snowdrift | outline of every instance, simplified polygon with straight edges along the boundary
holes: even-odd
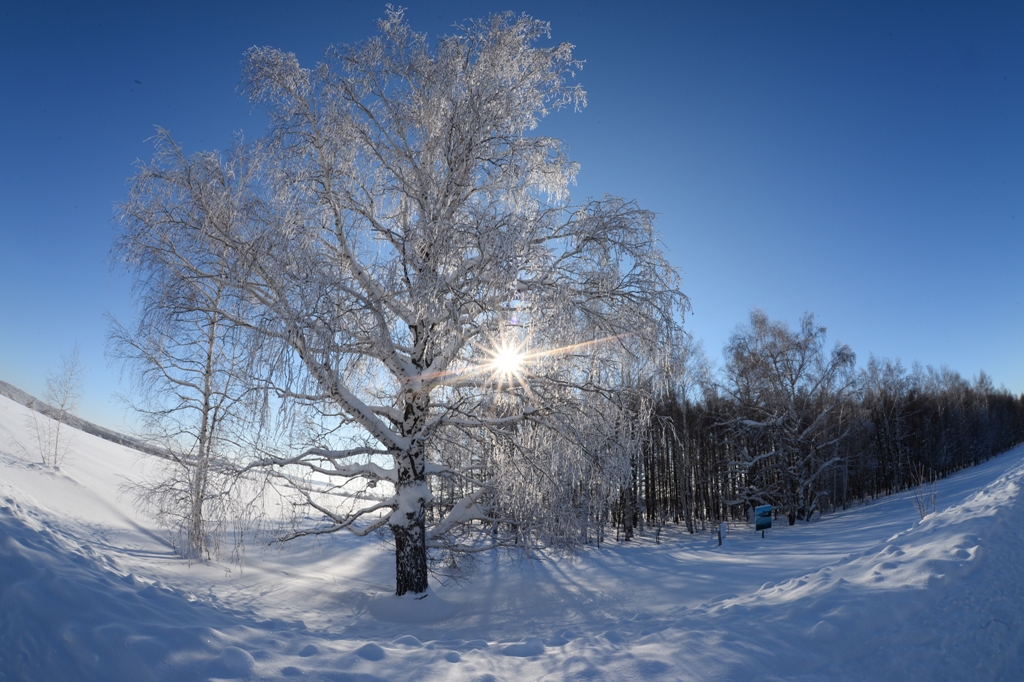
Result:
[[[108,440],[79,432],[60,472],[35,464],[26,408],[0,396],[0,680],[205,680],[209,679],[400,680],[792,680],[1024,680],[1024,503],[1019,492],[1024,472],[1024,447],[937,484],[938,511],[921,520],[909,494],[893,496],[815,522],[772,530],[764,540],[747,525],[732,525],[722,548],[711,530],[697,537],[670,533],[662,545],[646,539],[594,549],[577,558],[518,562],[499,552],[482,558],[469,582],[434,586],[427,599],[392,597],[394,571],[390,555],[374,541],[340,535],[267,549],[251,548],[243,568],[220,562],[189,565],[175,556],[157,527],[134,511],[130,497],[119,494],[123,483],[142,474],[145,456]]]

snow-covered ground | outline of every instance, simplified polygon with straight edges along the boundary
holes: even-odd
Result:
[[[935,485],[939,510],[921,521],[910,494],[897,495],[807,524],[773,529],[764,540],[748,526],[733,525],[722,548],[710,532],[694,537],[672,532],[661,545],[646,539],[589,550],[577,559],[516,562],[499,553],[483,558],[470,582],[436,586],[426,599],[395,598],[393,559],[377,542],[341,535],[292,542],[280,549],[250,549],[244,571],[225,563],[189,565],[174,556],[155,525],[133,511],[131,497],[118,495],[121,484],[140,473],[140,454],[81,432],[59,473],[33,463],[26,408],[0,396],[0,680],[201,680],[219,678],[376,681],[381,680],[1023,680],[1024,672],[1024,501],[1019,493],[1024,470],[1024,446]]]

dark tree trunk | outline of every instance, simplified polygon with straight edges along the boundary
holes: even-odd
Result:
[[[396,595],[401,596],[408,592],[417,593],[424,593],[428,588],[427,559],[425,540],[425,518],[420,513],[418,521],[414,521],[410,526],[391,526],[396,545]]]

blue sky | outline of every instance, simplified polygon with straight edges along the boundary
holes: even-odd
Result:
[[[619,194],[659,213],[658,228],[694,308],[685,325],[716,360],[730,334],[755,305],[793,324],[808,310],[864,362],[869,354],[950,367],[971,378],[982,369],[1015,393],[1024,388],[1024,3],[758,2],[409,2],[406,14],[414,28],[437,36],[459,20],[509,8],[551,22],[553,40],[571,42],[586,64],[579,76],[591,103],[582,113],[561,112],[545,120],[538,132],[564,138],[581,169],[574,198]],[[0,321],[0,378],[40,396],[48,370],[78,341],[86,368],[83,417],[120,426],[119,371],[105,360],[106,311],[125,321],[133,317],[129,279],[106,261],[115,231],[113,205],[124,198],[134,161],[151,157],[153,126],[164,126],[190,151],[225,148],[236,130],[257,138],[263,123],[236,91],[242,52],[254,44],[294,51],[305,65],[313,65],[328,45],[360,40],[374,33],[385,3],[336,2],[6,3],[0,15]]]

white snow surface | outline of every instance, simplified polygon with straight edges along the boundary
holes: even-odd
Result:
[[[76,433],[70,454],[57,473],[33,462],[27,408],[0,397],[0,680],[203,680],[212,679],[372,681],[379,680],[1024,680],[1024,502],[1019,490],[1024,472],[1024,446],[936,484],[938,510],[922,520],[907,492],[792,527],[775,527],[764,539],[747,524],[731,524],[723,546],[717,546],[717,527],[695,536],[672,530],[657,544],[649,538],[587,550],[578,557],[514,561],[500,551],[483,557],[471,579],[456,585],[433,584],[427,598],[394,597],[394,559],[378,541],[341,534],[295,541],[268,550],[250,548],[244,568],[216,562],[190,565],[173,555],[161,532],[118,491],[126,480],[139,476],[145,455],[84,433]]]

